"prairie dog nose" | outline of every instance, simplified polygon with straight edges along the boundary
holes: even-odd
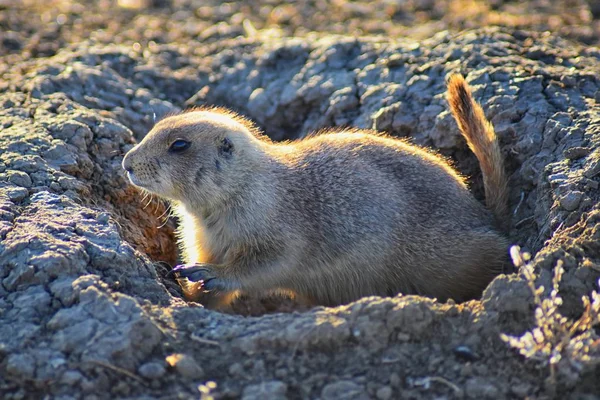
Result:
[[[130,173],[133,172],[133,168],[131,160],[131,151],[129,151],[125,156],[123,159],[122,164],[122,168],[126,171]]]

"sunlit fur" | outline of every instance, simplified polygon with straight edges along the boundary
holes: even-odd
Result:
[[[171,200],[180,222],[179,236],[185,263],[207,263],[231,293],[241,290],[260,293],[276,289],[291,290],[316,304],[333,305],[349,302],[367,295],[393,295],[401,292],[462,301],[478,296],[493,277],[501,271],[506,260],[507,242],[495,229],[493,216],[469,192],[463,180],[443,158],[404,141],[367,131],[352,129],[324,133],[293,142],[275,143],[263,136],[247,121],[225,109],[197,109],[161,120],[139,144],[126,155],[122,165],[131,172],[132,181],[147,190]],[[177,139],[189,140],[192,147],[180,154],[172,154],[167,149]],[[200,284],[184,286],[188,299],[200,299]],[[219,149],[225,138],[234,146],[229,154],[222,154]]]
[[[470,89],[462,76],[457,74],[450,77],[448,81],[448,92],[447,99],[451,110],[467,143],[478,159],[483,173],[486,201],[488,208],[503,219],[508,214],[507,203],[508,192],[507,181],[503,164],[503,158],[493,126],[486,118],[480,105],[475,102]]]

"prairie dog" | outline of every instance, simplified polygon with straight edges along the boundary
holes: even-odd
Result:
[[[185,264],[174,270],[189,300],[201,300],[205,292],[225,296],[238,292],[259,293],[277,290],[291,291],[314,304],[331,306],[346,303],[368,295],[418,294],[445,300],[463,301],[477,297],[507,261],[507,241],[497,229],[494,219],[501,221],[507,216],[506,181],[501,153],[492,127],[475,101],[463,77],[455,74],[448,81],[448,102],[462,133],[481,164],[489,211],[472,196],[463,179],[444,159],[427,150],[395,138],[365,130],[345,129],[317,134],[299,141],[276,143],[264,136],[247,120],[223,108],[195,109],[161,120],[136,147],[126,154],[122,164],[133,184],[170,200],[179,216],[179,237]]]

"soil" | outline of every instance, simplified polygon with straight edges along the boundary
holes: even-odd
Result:
[[[156,119],[190,106],[207,104],[227,106],[250,117],[275,140],[300,138],[314,130],[336,126],[375,128],[439,150],[467,177],[477,198],[483,199],[478,164],[461,137],[445,103],[445,76],[462,71],[499,135],[510,178],[510,241],[531,252],[536,286],[544,286],[542,297],[549,297],[554,267],[559,263],[566,269],[560,284],[561,313],[571,322],[583,313],[581,298],[598,289],[600,262],[600,1],[411,0],[407,1],[244,1],[227,3],[189,0],[5,1],[0,3],[0,394],[6,399],[196,398],[291,399],[559,398],[600,399],[600,339],[597,325],[566,337],[561,361],[538,352],[525,357],[501,339],[500,334],[520,335],[535,328],[535,303],[523,271],[495,278],[480,299],[457,305],[416,296],[370,297],[341,307],[306,309],[286,299],[241,299],[232,315],[211,311],[182,299],[181,290],[166,274],[178,257],[173,231],[176,225],[162,201],[145,197],[129,185],[119,165],[124,154],[145,135]],[[539,330],[535,337],[540,347],[552,344]]]

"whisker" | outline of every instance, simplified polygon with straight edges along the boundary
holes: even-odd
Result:
[[[161,201],[157,200],[156,199],[153,213],[156,214],[158,211],[160,206],[160,202]]]
[[[164,212],[160,215],[157,217],[160,219],[167,214],[170,210],[170,205],[168,205],[167,207],[166,205]]]
[[[172,212],[172,208],[171,205],[168,205],[164,212],[159,219],[168,212],[169,213],[165,216],[164,217],[164,222],[156,229],[160,229],[166,225],[171,217],[173,216]]]
[[[147,204],[143,207],[144,210],[152,203],[153,199],[153,195],[150,193]]]

